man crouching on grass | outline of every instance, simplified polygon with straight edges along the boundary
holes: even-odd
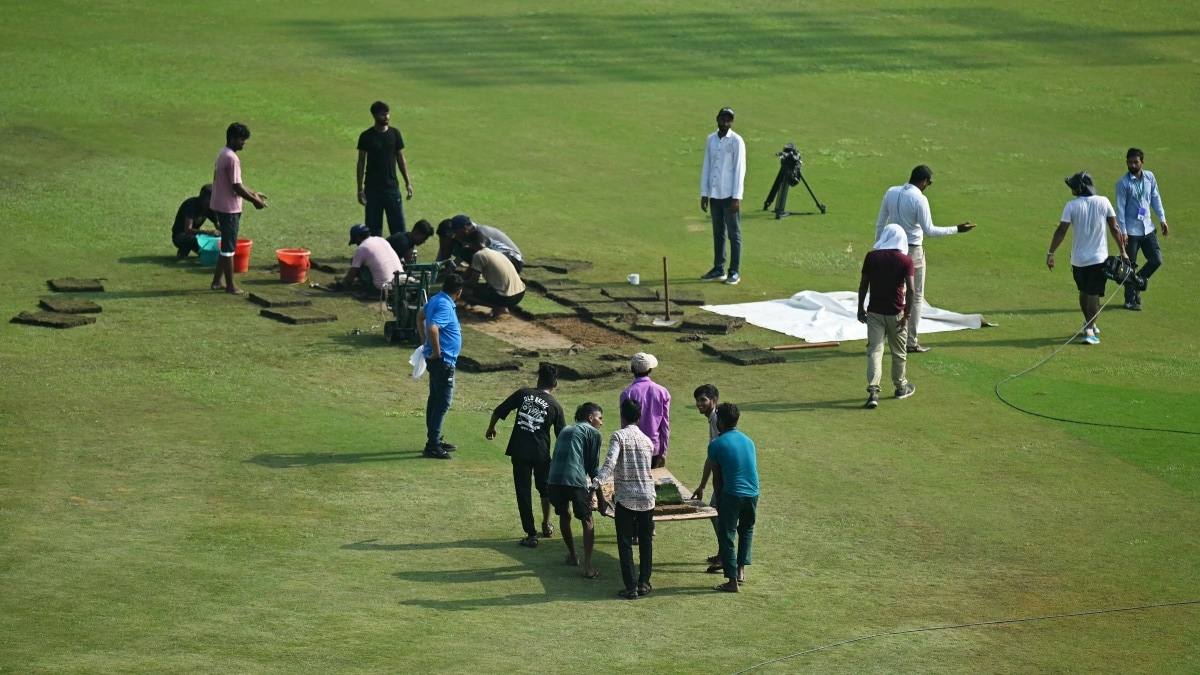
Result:
[[[599,405],[589,402],[579,406],[575,413],[575,423],[565,428],[558,434],[547,480],[549,500],[559,517],[563,541],[568,548],[567,565],[579,566],[571,529],[570,510],[581,521],[584,534],[584,578],[591,579],[597,578],[597,572],[591,564],[594,542],[594,525],[592,515],[592,494],[590,490],[590,479],[596,476],[599,460],[599,453],[602,440],[599,430],[602,425],[602,410]],[[521,545],[535,548],[539,541],[534,537],[522,540]]]

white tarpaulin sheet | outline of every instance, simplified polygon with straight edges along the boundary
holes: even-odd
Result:
[[[857,320],[857,293],[853,291],[842,291],[827,293],[806,290],[796,294],[790,298],[759,302],[727,305],[704,305],[703,309],[719,314],[744,318],[750,324],[813,342],[867,340],[867,327]],[[982,324],[982,316],[978,314],[960,314],[932,307],[924,303],[919,328],[921,334],[968,329],[979,329]]]

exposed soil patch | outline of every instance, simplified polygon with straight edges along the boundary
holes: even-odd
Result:
[[[337,321],[337,316],[306,307],[291,307],[287,308],[264,309],[260,311],[260,315],[287,323],[299,325],[306,324],[323,323]]]
[[[56,292],[104,292],[104,287],[100,279],[90,279],[63,278],[49,280],[48,284],[51,289]]]
[[[490,309],[479,307],[460,308],[459,317],[462,324],[513,346],[528,349],[568,349],[574,344],[570,338],[547,329],[537,322],[527,321],[514,315],[499,319],[491,318]]]
[[[620,346],[638,344],[637,340],[595,323],[575,317],[565,318],[548,318],[538,322],[585,348],[595,347]]]

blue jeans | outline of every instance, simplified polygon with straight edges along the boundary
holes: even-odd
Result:
[[[451,406],[455,370],[454,366],[447,363],[442,359],[426,359],[430,388],[426,412],[427,438],[426,449],[437,447],[442,437],[441,431],[443,421]]]
[[[1127,235],[1126,251],[1131,262],[1136,263],[1137,255],[1140,249],[1146,259],[1145,263],[1136,273],[1144,279],[1149,279],[1154,272],[1162,265],[1161,251],[1156,231],[1152,231],[1148,234],[1140,236]],[[1126,303],[1140,304],[1140,294],[1133,286],[1126,285],[1124,294]]]
[[[723,570],[727,578],[733,579],[737,577],[737,567],[751,565],[751,551],[758,497],[740,497],[722,494],[718,503],[717,530],[720,556],[723,564]],[[735,532],[737,537],[735,551]]]
[[[726,261],[725,252],[725,240],[728,235],[730,253],[728,270],[730,274],[739,274],[741,253],[740,212],[734,213],[730,211],[734,200],[729,198],[726,199],[709,199],[709,208],[713,226],[714,254],[713,268],[724,271]]]
[[[364,191],[366,199],[365,212],[365,224],[369,229],[372,236],[382,236],[383,213],[387,213],[389,235],[406,231],[406,223],[400,189],[396,188],[366,188]]]

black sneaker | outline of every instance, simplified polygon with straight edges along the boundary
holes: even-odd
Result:
[[[700,280],[705,281],[719,281],[727,279],[723,269],[713,267],[714,268],[704,275],[700,277]]]
[[[1124,305],[1127,310],[1136,311],[1141,311],[1141,304],[1132,302],[1128,302]]]
[[[915,386],[910,382],[905,385],[902,389],[895,390],[895,398],[900,399],[904,399],[912,396],[915,392]]]
[[[456,445],[446,442],[443,440],[438,442],[438,447],[443,450],[447,452],[452,452],[458,449]]]
[[[446,451],[439,447],[426,447],[423,452],[423,456],[428,458],[441,459],[446,460],[451,459],[451,455]]]
[[[868,399],[863,407],[867,409],[874,409],[878,406],[879,402],[879,396],[877,392],[871,392]]]

